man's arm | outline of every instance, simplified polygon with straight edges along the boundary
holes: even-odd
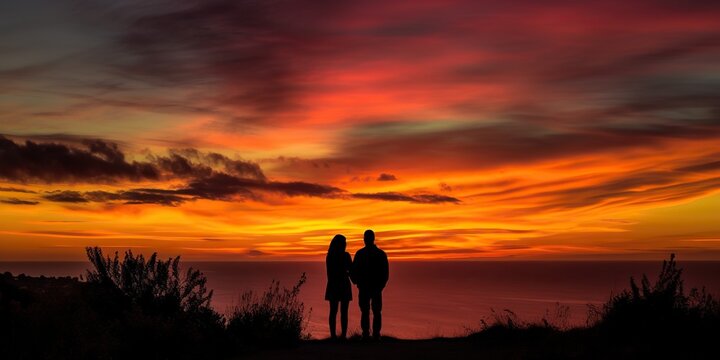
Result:
[[[383,260],[381,265],[382,269],[381,273],[382,275],[382,287],[383,289],[386,285],[389,279],[389,262],[386,254],[383,251]]]

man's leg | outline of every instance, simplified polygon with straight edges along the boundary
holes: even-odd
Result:
[[[380,332],[382,324],[382,292],[378,292],[373,295],[372,300],[373,322],[373,337],[379,340],[380,336]]]
[[[361,312],[361,326],[363,338],[369,337],[370,319],[369,320],[370,304],[370,297],[367,291],[360,290],[358,294],[358,300]]]

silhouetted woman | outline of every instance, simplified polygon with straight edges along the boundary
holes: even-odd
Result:
[[[349,303],[352,299],[352,293],[349,272],[352,264],[351,255],[346,251],[346,238],[340,234],[334,236],[330,244],[326,258],[327,280],[325,299],[329,301],[330,306],[329,319],[329,323],[331,338],[336,339],[336,320],[339,304],[341,311],[341,338],[344,339],[347,333],[348,319],[348,311]]]

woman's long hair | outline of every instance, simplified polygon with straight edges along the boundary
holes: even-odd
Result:
[[[336,234],[333,238],[329,246],[327,256],[328,259],[333,258],[338,258],[344,254],[346,249],[346,237],[340,234]]]

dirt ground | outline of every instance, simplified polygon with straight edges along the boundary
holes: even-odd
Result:
[[[249,354],[242,358],[251,359],[273,360],[277,359],[298,360],[305,359],[312,360],[331,359],[335,360],[344,359],[350,360],[355,359],[391,360],[408,359],[441,359],[445,360],[483,357],[488,358],[514,358],[513,354],[499,352],[495,349],[484,348],[466,339],[399,340],[395,339],[385,339],[379,342],[348,341],[341,343],[324,340],[314,340],[305,342],[296,348],[261,351]]]

